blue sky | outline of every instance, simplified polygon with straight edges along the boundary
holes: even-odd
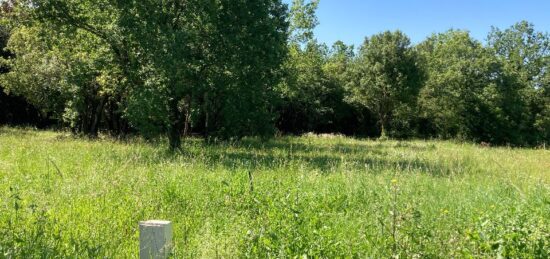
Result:
[[[435,32],[442,32],[452,28],[469,30],[474,38],[484,41],[492,25],[501,28],[506,28],[521,20],[526,20],[535,24],[537,31],[550,31],[550,0],[321,0],[318,13],[320,24],[316,31],[316,35],[319,41],[330,45],[337,40],[341,40],[348,44],[360,45],[365,37],[382,31],[399,29],[406,33],[414,43],[420,42],[428,36]],[[292,0],[284,0],[289,4]]]

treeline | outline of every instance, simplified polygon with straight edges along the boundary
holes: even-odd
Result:
[[[472,38],[467,31],[453,30],[434,35],[415,45],[400,31],[382,33],[369,37],[358,48],[339,42],[330,47],[316,41],[313,31],[318,22],[315,15],[318,1],[295,0],[290,8],[278,0],[190,0],[180,1],[158,0],[126,1],[100,0],[13,0],[2,3],[1,44],[7,46],[2,54],[0,86],[10,96],[0,95],[1,121],[26,116],[31,122],[53,120],[79,134],[95,136],[101,131],[114,135],[138,133],[147,138],[168,136],[172,148],[178,148],[182,137],[195,132],[209,138],[239,138],[243,136],[272,136],[276,134],[299,134],[307,132],[336,133],[376,137],[457,139],[512,145],[537,145],[550,142],[550,38],[547,33],[537,32],[531,23],[521,22],[505,30],[493,28],[484,44]]]

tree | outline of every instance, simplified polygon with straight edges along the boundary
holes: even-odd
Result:
[[[112,122],[121,121],[120,101],[121,77],[106,44],[93,34],[84,30],[76,30],[68,28],[61,28],[32,17],[33,8],[22,4],[15,7],[10,23],[12,28],[12,36],[8,44],[8,48],[15,56],[5,61],[10,67],[10,72],[2,76],[2,80],[7,90],[15,94],[23,96],[29,101],[50,117],[67,122],[75,132],[83,133],[92,137],[97,135],[102,122],[108,120]],[[110,129],[120,131],[120,125]]]
[[[310,0],[306,2],[305,0],[293,0],[290,11],[290,36],[289,40],[291,45],[296,45],[305,44],[314,40],[314,30],[319,24],[316,14],[320,1],[321,0]]]
[[[318,132],[330,132],[342,129],[341,120],[351,107],[343,102],[343,82],[340,74],[336,75],[335,73],[343,72],[353,53],[353,48],[347,46],[339,41],[332,50],[324,44],[318,43],[315,38],[314,29],[319,23],[315,13],[320,1],[312,1],[294,0],[290,12],[290,35],[288,44],[290,53],[285,65],[286,76],[284,82],[280,85],[279,90],[282,102],[279,107],[280,116],[278,126],[281,131],[289,133]]]
[[[289,59],[285,65],[287,73],[284,84],[280,89],[282,95],[283,105],[281,112],[281,119],[279,127],[288,132],[300,133],[306,131],[315,131],[320,123],[332,112],[331,107],[327,107],[324,97],[329,94],[330,89],[327,89],[327,83],[323,71],[323,67],[325,60],[327,50],[326,46],[321,45],[314,41],[311,41],[302,49],[296,45],[291,46]]]
[[[335,42],[326,56],[322,69],[327,91],[325,95],[324,102],[325,106],[330,108],[330,112],[325,120],[325,132],[339,132],[347,134],[354,134],[359,132],[358,125],[361,121],[366,119],[360,111],[345,101],[345,87],[349,77],[349,73],[355,57],[355,51],[354,46],[345,44],[341,41]]]
[[[0,112],[0,124],[27,124],[40,125],[42,121],[42,118],[36,108],[31,105],[22,97],[13,95],[7,95],[4,90],[4,88],[0,80]],[[5,49],[11,34],[9,27],[1,21],[0,26],[0,76],[9,72],[9,66],[3,62],[1,60],[5,60],[13,57],[13,53]],[[10,15],[12,11],[12,3],[7,1],[0,6],[0,11],[3,18]]]
[[[547,60],[550,55],[550,36],[546,33],[535,31],[534,25],[526,21],[522,21],[503,31],[497,28],[493,27],[488,36],[488,42],[490,47],[495,51],[497,56],[505,60],[507,68],[514,70],[518,73],[522,80],[527,81],[531,88],[537,88],[541,83],[546,73]]]
[[[490,50],[483,47],[481,43],[471,38],[468,32],[451,30],[450,31],[432,36],[420,44],[418,48],[423,61],[423,66],[428,75],[423,88],[420,94],[419,103],[421,115],[433,128],[432,130],[423,130],[444,138],[456,138],[490,142],[505,142],[510,136],[505,127],[508,121],[502,111],[502,94],[505,89],[505,82],[506,78],[502,76],[502,68]]]
[[[213,45],[205,51],[211,52],[212,60],[207,70],[212,80],[203,91],[208,94],[205,98],[205,102],[209,107],[205,107],[205,111],[211,115],[211,128],[207,130],[217,137],[226,138],[248,136],[273,136],[275,131],[274,125],[276,116],[275,111],[276,95],[275,88],[279,83],[283,74],[281,69],[288,52],[286,43],[288,35],[287,8],[281,1],[258,0],[241,0],[237,1],[223,0],[215,10],[220,10],[213,21],[210,33],[211,40],[206,42]]]
[[[281,77],[280,68],[286,53],[286,39],[288,25],[286,21],[286,7],[279,1],[232,1],[225,0],[208,3],[201,1],[191,2],[178,8],[161,11],[153,17],[148,13],[157,3],[153,0],[150,5],[137,10],[143,15],[129,15],[128,31],[136,27],[145,29],[136,32],[135,38],[143,40],[137,44],[151,56],[144,60],[142,65],[152,64],[155,78],[153,87],[146,85],[149,90],[155,92],[149,96],[160,102],[154,113],[163,119],[167,127],[172,148],[179,147],[179,138],[194,107],[203,115],[206,135],[224,138],[241,137],[247,135],[264,135],[272,133],[274,118],[272,104],[274,92],[273,88]],[[178,21],[175,25],[165,24],[166,17],[173,17],[169,21]],[[148,38],[156,33],[153,42]]]
[[[6,123],[9,124],[28,124],[38,126],[43,126],[45,122],[44,118],[36,108],[30,104],[22,97],[6,89],[6,84],[0,80],[0,112],[0,124]],[[12,0],[8,1],[2,1],[0,4],[0,79],[10,72],[10,68],[9,63],[5,61],[14,57],[13,53],[6,48],[11,37],[12,33],[12,29],[10,25],[10,20],[15,14],[14,9],[19,2]]]
[[[546,33],[536,31],[533,24],[522,21],[505,30],[493,28],[488,37],[489,46],[495,53],[503,65],[503,73],[508,79],[503,98],[503,106],[504,112],[516,129],[516,138],[518,142],[525,143],[548,142],[550,129],[543,126],[548,119],[546,110],[549,102],[548,95],[548,79],[550,60],[550,36]]]
[[[420,87],[421,73],[416,64],[417,58],[409,39],[406,35],[399,31],[391,32],[388,31],[383,33],[375,35],[366,39],[360,50],[352,70],[350,80],[348,84],[348,94],[347,99],[351,102],[363,107],[367,108],[376,114],[380,128],[381,136],[386,138],[389,125],[396,110],[401,106],[413,104]]]
[[[122,81],[128,88],[125,92],[127,96],[126,116],[134,126],[147,136],[167,135],[172,149],[180,148],[181,136],[191,123],[192,113],[204,114],[206,131],[225,138],[246,135],[265,134],[273,123],[271,101],[273,90],[281,75],[279,69],[286,54],[286,41],[288,25],[286,21],[286,7],[279,1],[256,0],[252,1],[240,1],[218,0],[208,2],[196,0],[176,1],[110,1],[39,0],[33,1],[31,12],[39,21],[56,26],[61,30],[74,30],[85,33],[106,47],[107,55],[123,77]]]
[[[542,105],[541,111],[537,115],[535,123],[535,127],[540,135],[540,142],[545,143],[545,144],[550,143],[550,71],[548,71],[550,64],[550,58],[547,57],[546,71],[544,77],[541,81],[542,87],[541,86],[542,91],[542,95],[540,95],[540,101],[539,101]]]
[[[1,80],[3,86],[8,93],[23,96],[31,103],[35,105],[45,114],[55,114],[54,116],[61,118],[64,109],[65,95],[62,84],[64,73],[64,64],[44,50],[47,44],[37,37],[37,30],[30,28],[20,28],[13,31],[7,48],[18,57],[16,58],[11,57],[3,61],[10,71],[2,75]]]

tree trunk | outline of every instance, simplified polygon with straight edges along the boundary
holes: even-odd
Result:
[[[173,151],[180,149],[181,145],[181,139],[180,132],[176,126],[177,125],[172,125],[170,129],[168,137],[169,137],[169,141],[170,149]]]
[[[204,98],[204,106],[205,118],[204,133],[204,137],[207,138],[209,137],[209,104],[208,93],[205,93]]]
[[[386,134],[387,126],[387,115],[385,114],[381,115],[380,116],[380,121],[379,121],[381,129],[381,134],[380,138],[382,139],[386,139],[387,137],[387,132]]]
[[[381,134],[380,138],[383,139],[387,137],[386,132],[386,127],[384,126],[385,122],[381,122]]]
[[[170,149],[174,151],[180,149],[181,145],[181,137],[182,129],[184,122],[183,116],[178,107],[179,99],[175,98],[170,102],[171,121],[171,125],[169,126],[169,130],[168,134]]]
[[[91,114],[93,109],[91,107],[90,109],[89,101],[90,103],[89,98],[86,97],[84,104],[83,112],[79,114],[79,119],[80,121],[78,130],[80,135],[81,134],[88,135],[90,126],[90,122]]]
[[[184,137],[188,137],[190,133],[189,131],[190,127],[191,113],[191,101],[192,99],[190,95],[187,95],[185,98],[185,114],[184,131],[183,135]]]
[[[107,97],[103,96],[100,100],[100,102],[97,106],[96,110],[92,113],[93,115],[92,120],[89,131],[89,136],[94,138],[98,136],[99,127],[99,123],[103,114],[103,111]]]

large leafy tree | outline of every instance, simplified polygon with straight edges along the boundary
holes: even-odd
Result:
[[[505,64],[508,69],[514,70],[522,80],[530,84],[529,86],[536,89],[542,82],[547,72],[548,58],[550,55],[550,36],[548,33],[538,32],[535,30],[534,25],[526,21],[522,21],[504,30],[493,28],[488,37],[489,46],[495,50],[497,56],[505,60]]]
[[[38,35],[38,28],[23,27],[13,31],[8,47],[11,52],[17,55],[17,58],[9,57],[3,61],[9,68],[9,72],[1,76],[1,81],[5,89],[9,93],[24,96],[29,101],[41,109],[43,113],[56,117],[60,119],[63,115],[64,105],[66,98],[67,89],[64,89],[65,64],[46,50],[47,44]]]
[[[325,100],[332,90],[328,84],[324,74],[323,67],[328,49],[323,45],[319,44],[314,41],[306,43],[303,49],[296,45],[291,46],[289,59],[285,65],[287,76],[285,81],[281,88],[283,104],[281,115],[281,121],[279,126],[285,131],[300,133],[304,131],[315,131],[318,125],[332,113],[331,107],[328,106]]]
[[[546,142],[550,141],[550,127],[545,127],[550,120],[548,107],[550,102],[548,77],[550,64],[550,34],[536,31],[533,24],[523,21],[503,30],[494,27],[488,37],[489,46],[495,53],[503,65],[503,73],[507,79],[506,90],[503,94],[503,108],[506,115],[517,129],[516,138],[525,143]]]
[[[319,1],[314,1],[294,0],[290,9],[290,27],[288,47],[289,49],[289,55],[284,65],[286,74],[284,82],[280,85],[279,90],[282,101],[279,108],[280,118],[278,125],[280,129],[286,132],[300,133],[304,131],[311,131],[315,129],[315,125],[324,115],[325,110],[318,95],[323,94],[324,80],[322,72],[322,67],[326,53],[327,48],[316,41],[314,35],[313,30],[319,23],[315,13],[318,7]]]
[[[323,102],[330,112],[325,119],[326,131],[335,131],[350,134],[358,132],[358,123],[366,118],[351,105],[345,101],[345,86],[349,77],[350,68],[352,67],[355,56],[354,46],[345,44],[341,41],[335,42],[326,56],[322,69],[325,83],[327,90]]]
[[[14,53],[15,57],[6,61],[10,68],[10,72],[4,75],[2,79],[8,91],[22,96],[53,118],[62,119],[71,125],[73,130],[93,136],[97,135],[101,123],[106,120],[113,121],[121,120],[119,93],[120,77],[118,71],[108,47],[100,38],[85,30],[77,30],[73,28],[59,27],[44,21],[34,11],[41,6],[42,2],[19,1],[14,10],[9,22],[12,29],[12,35],[8,44],[8,49]],[[110,130],[121,130],[118,125]]]
[[[74,31],[88,35],[94,40],[106,47],[107,54],[113,57],[113,63],[119,67],[128,87],[124,92],[128,95],[126,114],[134,126],[147,136],[154,136],[168,132],[171,148],[180,147],[180,131],[184,122],[181,105],[191,86],[188,82],[193,69],[191,58],[191,43],[196,30],[188,29],[197,26],[195,17],[201,16],[202,12],[189,9],[198,5],[191,3],[164,1],[109,1],[35,0],[31,12],[35,18],[45,24],[56,26],[58,31]],[[89,53],[96,50],[90,49]]]
[[[397,110],[404,106],[411,105],[415,100],[420,87],[420,83],[423,75],[417,66],[417,57],[411,45],[410,40],[406,35],[399,31],[392,32],[386,31],[366,39],[360,50],[350,75],[350,80],[347,87],[349,91],[347,99],[351,102],[368,109],[377,116],[378,121],[382,137],[386,137],[388,128]]]
[[[137,92],[137,97],[144,97],[145,103],[151,103],[151,110],[143,109],[139,98],[134,103],[137,108],[133,114],[140,115],[134,121],[145,122],[148,127],[156,125],[163,126],[168,130],[172,148],[179,147],[179,137],[185,129],[192,112],[202,114],[206,134],[221,138],[240,137],[246,135],[264,135],[273,133],[273,106],[274,88],[281,76],[280,68],[286,54],[287,25],[286,18],[286,6],[279,1],[236,1],[220,0],[218,1],[189,1],[175,5],[156,1],[142,2],[133,10],[138,13],[123,16],[125,27],[133,36],[131,42],[136,42],[136,48],[147,54],[145,58],[139,57],[140,65],[150,71],[142,90]],[[152,113],[161,120],[153,123],[147,121]]]
[[[212,114],[211,124],[214,135],[225,138],[250,135],[273,136],[275,129],[275,89],[283,75],[281,69],[288,52],[286,43],[288,35],[287,7],[279,1],[259,0],[248,1],[244,0],[235,1],[225,0],[218,3],[216,17],[213,21],[210,34],[212,39],[207,42],[213,46],[206,48],[212,57],[208,71],[211,82],[202,89],[210,94],[204,98],[206,103],[204,112]]]
[[[314,1],[294,0],[290,10],[290,35],[288,44],[290,53],[285,65],[286,76],[284,81],[279,88],[282,101],[279,106],[280,116],[278,127],[284,132],[290,133],[317,132],[327,132],[344,130],[344,118],[348,118],[352,111],[350,107],[343,100],[343,75],[353,55],[353,47],[346,46],[343,42],[338,42],[331,48],[323,44],[318,43],[314,35],[314,29],[319,23],[315,13],[320,1]]]
[[[36,108],[31,105],[21,96],[13,94],[7,94],[5,88],[0,80],[0,124],[8,123],[9,124],[28,124],[39,125],[44,122],[43,117]],[[5,61],[5,60],[13,57],[13,53],[6,49],[8,41],[12,33],[9,24],[9,19],[14,15],[13,10],[17,2],[13,0],[0,2],[0,77],[10,71],[9,66]]]
[[[252,1],[233,1],[223,0],[201,1],[196,0],[176,1],[115,1],[31,0],[25,6],[32,21],[53,29],[45,35],[53,34],[67,46],[79,46],[57,55],[71,61],[69,72],[73,77],[60,76],[60,78],[76,78],[75,83],[65,85],[76,85],[85,92],[104,93],[100,89],[103,82],[113,83],[125,102],[125,115],[143,134],[151,136],[167,134],[172,148],[179,148],[181,136],[190,123],[193,113],[204,114],[206,129],[221,137],[266,134],[273,129],[273,120],[271,100],[274,92],[272,88],[277,84],[281,75],[279,68],[286,54],[287,25],[286,18],[286,6],[279,1],[256,0]],[[57,49],[48,45],[46,51],[51,52]]]
[[[455,137],[460,138],[494,142],[503,140],[506,134],[504,129],[500,127],[505,125],[506,120],[501,110],[501,102],[504,80],[499,64],[490,50],[483,47],[481,43],[471,38],[468,32],[451,30],[447,32],[434,35],[421,44],[418,48],[422,57],[424,68],[427,72],[428,76],[420,95],[419,103],[422,117],[428,122],[426,127],[433,126],[432,133],[444,138],[450,138]]]

